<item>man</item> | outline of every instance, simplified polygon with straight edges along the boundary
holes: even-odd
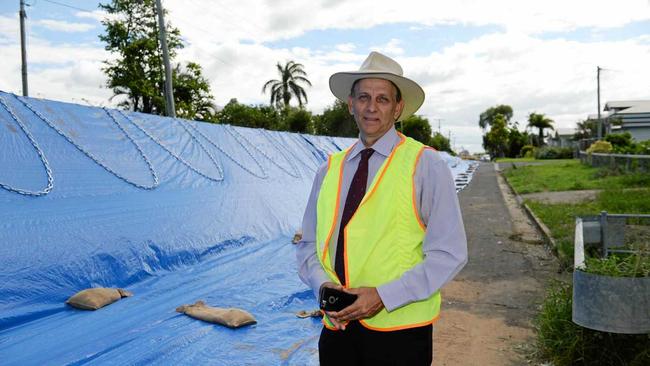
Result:
[[[398,133],[393,125],[418,111],[424,100],[424,91],[417,83],[402,76],[402,69],[396,61],[373,51],[358,71],[336,73],[330,77],[330,89],[337,98],[346,101],[359,129],[359,140],[347,150],[332,155],[316,174],[303,221],[303,239],[298,243],[297,256],[300,278],[318,294],[322,287],[333,287],[358,296],[354,303],[339,312],[325,312],[319,344],[319,356],[321,365],[430,365],[432,361],[432,324],[438,317],[440,305],[440,288],[457,274],[467,261],[466,239],[452,175],[445,162],[436,151]]]

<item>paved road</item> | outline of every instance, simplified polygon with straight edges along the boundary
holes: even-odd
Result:
[[[513,198],[505,199],[493,163],[482,163],[471,182],[459,195],[468,240],[469,262],[455,280],[443,289],[443,307],[441,319],[437,324],[434,342],[435,365],[496,365],[525,365],[525,356],[534,340],[534,333],[531,322],[542,300],[546,282],[557,270],[557,263],[541,244],[532,244],[520,241],[513,221],[526,221],[524,214],[512,205]]]

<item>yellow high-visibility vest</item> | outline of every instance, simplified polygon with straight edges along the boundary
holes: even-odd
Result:
[[[347,288],[377,287],[397,279],[424,259],[422,245],[425,233],[425,226],[419,216],[415,202],[414,174],[417,163],[426,146],[400,134],[401,140],[379,169],[360,204],[344,230],[345,249],[344,253],[346,284]],[[331,155],[328,162],[328,169],[321,186],[317,202],[316,250],[319,260],[332,282],[341,283],[331,265],[336,254],[329,245],[333,238],[338,215],[344,162],[352,148]],[[441,300],[440,291],[426,299],[411,303],[390,312],[384,309],[371,318],[361,320],[362,324],[369,329],[388,331],[411,328],[433,323],[439,315]],[[324,317],[325,326],[331,327],[330,320]]]

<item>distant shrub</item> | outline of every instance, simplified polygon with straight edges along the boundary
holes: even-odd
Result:
[[[534,153],[535,147],[531,145],[525,145],[521,148],[520,152],[520,156],[522,157],[529,158],[534,156]]]
[[[650,140],[646,140],[639,142],[632,142],[628,145],[615,145],[612,141],[613,147],[613,152],[622,154],[643,155],[650,155]]]
[[[589,154],[594,153],[611,153],[613,148],[611,143],[606,141],[600,140],[599,140],[595,142],[585,151]]]
[[[637,145],[636,154],[646,155],[650,155],[650,140],[647,140],[639,142],[635,145]]]
[[[605,141],[610,142],[614,148],[620,148],[629,146],[633,144],[632,137],[628,131],[623,133],[617,133],[609,134],[605,136]]]
[[[573,156],[573,151],[571,148],[551,147],[548,146],[537,149],[535,152],[535,159],[571,159]]]

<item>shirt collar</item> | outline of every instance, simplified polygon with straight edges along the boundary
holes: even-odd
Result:
[[[397,132],[393,125],[388,131],[373,144],[370,148],[374,148],[375,152],[387,157],[389,156],[393,149],[398,143],[400,141],[400,137]],[[366,148],[363,143],[359,138],[348,155],[347,161],[349,161],[356,157],[360,152]]]

